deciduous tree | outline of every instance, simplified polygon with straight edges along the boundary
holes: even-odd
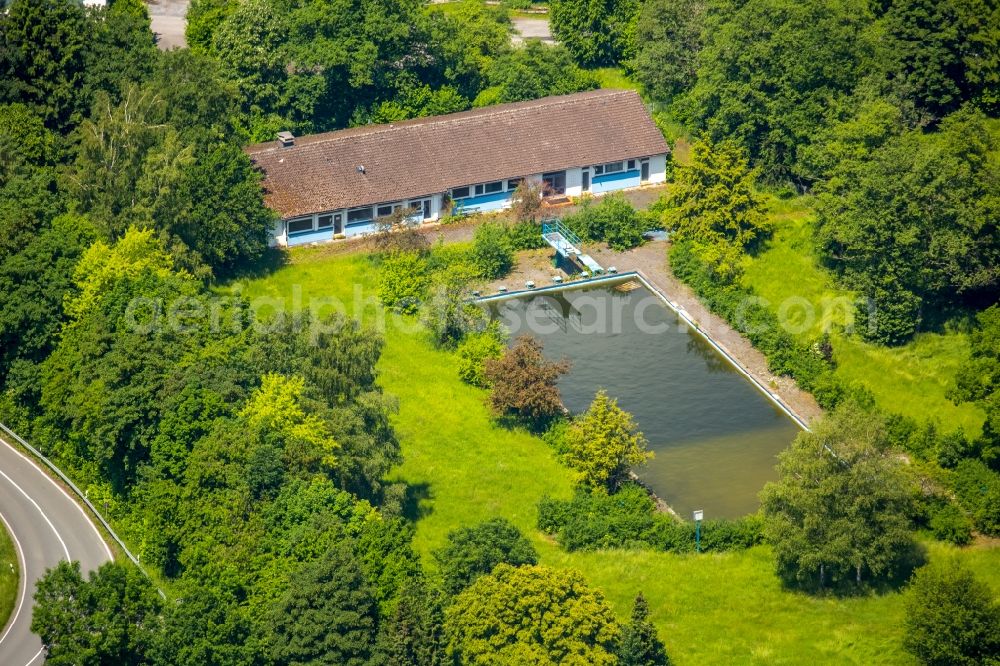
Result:
[[[46,662],[58,666],[74,666],[82,664],[97,666],[128,666],[148,663],[152,645],[161,630],[161,601],[149,580],[130,564],[107,563],[84,580],[78,562],[70,563],[63,561],[37,582],[32,628],[41,638],[46,648]]]
[[[627,62],[634,56],[636,41],[635,26],[640,4],[639,0],[551,0],[550,5],[550,22],[553,33],[561,44],[565,44],[577,62],[584,66],[617,65]]]
[[[486,360],[485,374],[492,386],[490,403],[496,417],[518,419],[532,427],[543,427],[553,418],[564,412],[564,408],[556,384],[560,376],[569,371],[568,361],[549,362],[542,356],[542,343],[530,336],[520,336],[499,360]]]
[[[819,232],[823,253],[846,282],[867,298],[860,308],[861,333],[869,339],[886,345],[906,342],[934,310],[996,287],[1000,280],[1000,234],[996,225],[1000,217],[1000,173],[996,161],[997,144],[980,113],[969,109],[949,116],[935,135],[912,130],[892,139],[870,154],[855,160],[843,160],[819,198]]]
[[[867,412],[852,403],[847,403],[813,426],[813,431],[800,433],[790,448],[779,455],[779,481],[766,484],[761,496],[766,520],[765,535],[774,548],[778,573],[786,583],[814,590],[846,584],[862,585],[867,581],[886,580],[901,574],[913,552],[914,542],[909,529],[912,510],[912,484],[902,469],[900,459],[889,449],[884,427],[876,415]]]
[[[565,434],[565,451],[563,455],[566,464],[576,471],[579,481],[593,488],[601,488],[613,492],[626,480],[632,467],[644,463],[654,455],[646,449],[647,441],[634,422],[631,415],[618,407],[616,400],[609,398],[606,392],[601,389],[585,413],[573,420]]]
[[[702,33],[707,9],[705,0],[648,0],[642,3],[637,24],[635,70],[637,79],[642,83],[645,93],[658,102],[669,104],[676,96],[691,89],[695,84],[699,53],[703,45]]]
[[[517,566],[537,564],[537,554],[531,544],[513,524],[503,518],[496,518],[484,522],[474,527],[463,527],[449,532],[447,545],[434,553],[443,576],[445,589],[449,594],[458,594],[481,576],[489,574],[501,563]]]
[[[529,663],[547,666],[566,664],[609,666],[617,662],[613,651],[621,629],[601,594],[588,588],[581,575],[575,571],[550,569],[542,566],[514,567],[501,563],[491,574],[480,578],[458,596],[446,612],[449,653],[463,664]]]
[[[751,159],[765,180],[779,181],[789,176],[800,149],[808,143],[830,109],[852,91],[871,46],[863,37],[872,19],[867,1],[861,0],[833,2],[786,0],[753,0],[727,5],[709,13],[704,31],[705,47],[700,51],[696,83],[682,106],[695,124],[708,131],[713,141],[732,140],[746,148]]]
[[[904,647],[925,664],[937,666],[970,666],[992,662],[1000,657],[1000,607],[994,599],[994,592],[960,564],[956,557],[952,556],[931,563],[917,570],[912,579],[906,595],[906,610]]]

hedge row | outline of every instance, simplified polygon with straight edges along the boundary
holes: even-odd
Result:
[[[670,258],[673,273],[692,288],[709,308],[746,336],[758,350],[767,357],[769,370],[774,374],[791,376],[803,389],[812,393],[821,406],[828,409],[836,405],[846,394],[845,387],[834,377],[834,368],[824,348],[826,342],[817,340],[815,344],[804,343],[783,329],[775,313],[760,303],[752,291],[737,285],[718,282],[710,270],[697,256],[688,243],[676,243],[671,247]]]
[[[572,500],[560,500],[544,497],[538,505],[538,528],[555,536],[560,545],[568,551],[614,548],[646,548],[678,553],[694,551],[696,541],[695,524],[679,521],[671,516],[656,511],[654,503],[645,489],[631,482],[612,495],[579,488]],[[710,520],[702,523],[701,546],[703,551],[721,551],[745,549],[762,542],[763,521],[759,515],[754,515],[734,520]]]

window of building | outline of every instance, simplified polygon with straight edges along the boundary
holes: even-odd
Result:
[[[347,211],[347,220],[348,224],[365,221],[369,221],[373,219],[373,214],[372,216],[373,209],[369,206],[364,208],[358,208]]]
[[[625,161],[618,161],[594,166],[593,168],[595,177],[605,174],[609,174],[621,172],[625,170]],[[629,169],[634,168],[634,159],[629,162]]]
[[[317,229],[328,229],[333,227],[334,220],[334,216],[331,214],[327,214],[318,216],[318,220]]]
[[[287,225],[287,229],[288,233],[298,233],[313,230],[313,219],[309,217],[307,218],[300,218],[288,220]]]
[[[475,192],[476,196],[495,193],[503,191],[504,185],[502,181],[495,181],[490,183],[480,184],[475,186]]]
[[[523,180],[522,178],[518,178],[514,179],[509,179],[507,182],[507,190],[512,191],[516,190]]]
[[[383,217],[390,216],[394,210],[394,206],[390,205],[382,205],[377,208],[377,217]]]
[[[634,170],[636,166],[636,164],[635,160],[628,160],[628,170]]]
[[[457,199],[466,198],[470,196],[470,187],[462,187],[460,188],[455,188],[451,190],[452,199]]]
[[[409,201],[409,206],[414,212],[411,218],[418,217],[426,220],[431,217],[431,199],[421,199],[419,200],[413,200]]]

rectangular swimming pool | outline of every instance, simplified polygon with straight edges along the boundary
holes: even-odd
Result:
[[[635,278],[624,277],[620,280],[531,294],[485,303],[489,310],[507,326],[513,339],[527,333],[543,341],[545,356],[551,359],[568,358],[573,368],[559,383],[565,405],[574,413],[583,412],[601,387],[633,416],[648,439],[656,457],[636,473],[686,520],[694,509],[703,509],[707,518],[734,517],[754,512],[759,506],[757,495],[765,482],[775,479],[776,456],[796,437],[800,427],[697,332]]]

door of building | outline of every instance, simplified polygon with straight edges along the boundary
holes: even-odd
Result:
[[[542,174],[542,180],[544,187],[544,194],[548,196],[553,195],[561,195],[565,194],[566,186],[566,171],[553,172]]]
[[[640,180],[644,183],[649,181],[650,175],[650,165],[648,160],[641,160],[641,175]]]
[[[582,171],[582,191],[587,193],[590,189],[591,183],[590,171],[586,169]]]

